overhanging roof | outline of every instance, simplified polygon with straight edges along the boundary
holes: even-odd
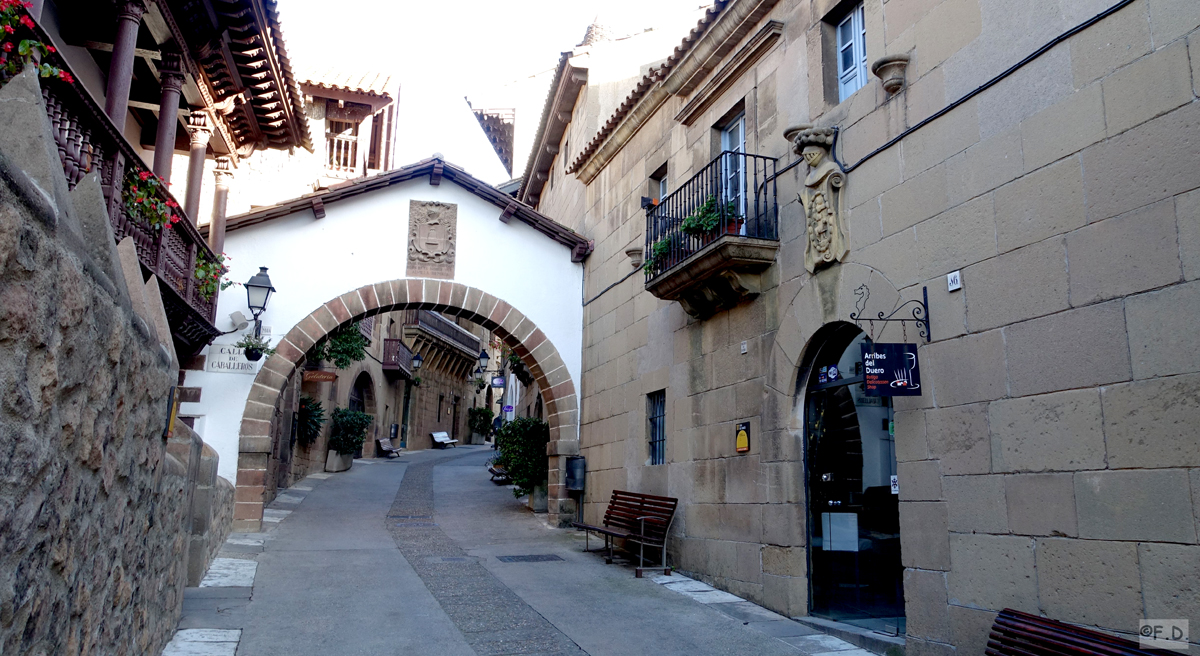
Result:
[[[580,90],[587,81],[588,69],[570,66],[571,52],[564,52],[550,86],[534,142],[534,151],[530,154],[517,198],[531,205],[535,205],[547,180],[564,134],[570,122]]]
[[[440,158],[429,158],[413,164],[373,176],[353,179],[322,191],[231,217],[227,221],[226,232],[255,225],[303,211],[311,210],[320,217],[324,216],[326,205],[418,178],[428,176],[431,185],[437,185],[444,181],[450,181],[501,209],[499,220],[505,223],[516,218],[551,239],[571,249],[573,262],[580,262],[593,250],[593,244],[584,237],[486,183],[475,178],[462,169]],[[207,237],[209,226],[200,226],[201,233]]]

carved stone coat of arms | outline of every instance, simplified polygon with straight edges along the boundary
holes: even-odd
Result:
[[[453,278],[455,258],[457,219],[457,205],[448,203],[411,200],[408,245],[408,275],[418,277]]]

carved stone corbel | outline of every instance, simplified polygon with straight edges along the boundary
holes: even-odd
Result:
[[[839,165],[834,162],[829,154],[836,132],[836,128],[817,128],[810,125],[799,125],[785,131],[785,137],[792,142],[794,152],[807,160],[808,174],[798,195],[805,212],[807,242],[805,252],[805,269],[811,273],[819,268],[835,262],[843,262],[849,253],[849,244],[845,231],[844,189],[846,178]]]

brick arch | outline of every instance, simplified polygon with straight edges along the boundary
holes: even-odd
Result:
[[[489,293],[448,280],[400,279],[361,287],[330,300],[315,309],[288,332],[258,372],[247,400],[240,429],[235,526],[239,530],[259,530],[266,496],[262,480],[271,450],[270,430],[275,404],[289,378],[313,344],[340,326],[381,313],[419,309],[441,312],[469,320],[497,334],[522,360],[539,385],[550,430],[549,519],[552,525],[569,522],[575,512],[561,479],[566,456],[578,454],[578,396],[566,364],[549,337],[519,310]]]

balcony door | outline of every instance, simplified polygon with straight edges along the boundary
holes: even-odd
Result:
[[[743,113],[732,120],[721,132],[722,150],[724,151],[721,172],[722,178],[721,182],[722,196],[721,201],[726,204],[732,203],[738,217],[746,217],[745,196],[745,181],[744,158],[739,155],[746,152],[745,141],[745,114]],[[746,227],[744,223],[740,226],[740,234],[745,234]]]

